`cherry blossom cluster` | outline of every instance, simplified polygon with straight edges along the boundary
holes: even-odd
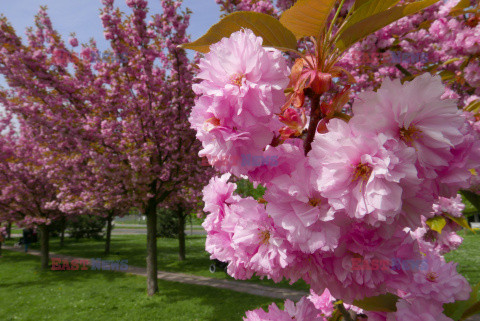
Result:
[[[2,155],[0,165],[0,184],[2,188],[0,192],[0,222],[7,221],[14,221],[19,227],[29,227],[52,224],[51,222],[62,217],[63,213],[58,210],[56,192],[58,185],[51,181],[51,169],[54,165],[51,161],[49,148],[39,146],[33,143],[33,133],[20,125],[19,133],[13,132],[6,134],[0,135],[0,154]]]
[[[3,160],[9,158],[0,141],[0,173],[5,171],[7,176],[0,176],[0,215],[13,222],[25,220],[32,225],[46,223],[45,217],[54,221],[67,215],[97,214],[110,218],[127,213],[133,206],[149,217],[156,217],[156,206],[180,206],[189,212],[199,206],[202,188],[211,176],[212,171],[202,166],[198,153],[200,145],[189,125],[187,118],[194,103],[194,94],[191,87],[196,70],[183,49],[178,46],[189,41],[187,32],[191,11],[182,9],[182,0],[160,0],[161,12],[149,14],[148,0],[124,0],[130,13],[126,14],[117,5],[119,1],[103,0],[100,17],[105,37],[110,47],[99,60],[100,51],[94,40],[80,44],[74,33],[66,42],[54,28],[44,6],[35,17],[35,26],[27,30],[26,37],[22,39],[4,16],[0,18],[0,73],[9,86],[0,90],[0,103],[10,115],[16,115],[22,122],[21,126],[33,132],[26,140],[18,141],[18,151],[25,153],[17,165]],[[156,291],[156,272],[148,275],[149,295]],[[155,259],[157,251],[152,250],[147,265],[149,270],[156,269]],[[151,228],[148,233],[154,235],[148,238],[151,246],[156,246],[155,230]],[[10,146],[17,147],[13,136]],[[5,122],[0,114],[0,127]],[[19,176],[18,180],[11,179],[10,175]],[[42,262],[49,263],[46,254]],[[146,223],[154,228],[156,223]]]
[[[449,0],[438,2],[420,13],[405,17],[376,32],[357,44],[353,45],[340,61],[339,65],[349,70],[356,79],[355,90],[360,91],[372,88],[378,87],[384,78],[402,78],[408,75],[405,72],[416,75],[426,70],[435,70],[441,73],[448,88],[445,93],[446,97],[458,99],[458,104],[462,106],[466,105],[470,102],[480,99],[480,61],[478,57],[480,50],[480,21],[478,15],[472,14],[458,14],[451,11],[461,2],[457,0]],[[393,61],[382,60],[382,53],[392,51],[401,56],[408,55],[423,55],[426,59]],[[478,1],[471,1],[472,7],[477,6]]]
[[[280,139],[279,115],[285,103],[284,90],[289,82],[289,70],[285,59],[278,50],[262,47],[262,40],[247,29],[239,31],[211,46],[210,51],[200,62],[199,83],[193,88],[198,96],[189,120],[203,146],[200,155],[205,156],[214,167],[225,174],[211,179],[203,191],[204,209],[208,214],[203,225],[207,232],[206,248],[212,259],[228,262],[228,273],[238,279],[248,279],[254,274],[279,281],[285,278],[293,282],[303,278],[310,285],[313,293],[323,293],[327,288],[330,294],[348,303],[368,297],[390,293],[399,296],[395,313],[363,312],[374,320],[426,320],[425,314],[432,320],[450,320],[442,314],[444,303],[467,299],[470,291],[468,283],[456,270],[456,265],[445,261],[435,244],[425,242],[420,232],[413,232],[441,210],[458,216],[460,208],[444,198],[455,197],[458,189],[469,187],[475,169],[479,169],[480,142],[467,116],[457,109],[456,100],[442,99],[445,89],[440,78],[425,74],[402,85],[399,80],[385,80],[378,91],[361,93],[353,104],[351,120],[333,118],[325,123],[325,128],[316,132],[310,150],[305,149],[302,138]],[[313,312],[308,301],[303,299],[296,305],[287,301],[285,312],[272,305],[269,312],[257,310],[247,314],[247,320],[284,320],[294,317],[300,320],[322,320],[322,312]],[[392,260],[425,260],[427,269],[353,269],[354,259],[371,260]],[[246,177],[267,189],[261,200],[235,195],[236,184],[229,181],[231,174]],[[227,156],[238,157],[239,153],[277,157],[277,166],[239,166],[238,162],[226,163]]]
[[[251,11],[269,14],[274,15],[278,12],[275,8],[271,0],[216,0],[216,3],[220,5],[220,9],[225,12],[230,13],[236,11]]]
[[[264,320],[289,321],[293,319],[297,320],[328,321],[328,318],[334,316],[335,306],[335,298],[330,293],[327,288],[321,295],[319,295],[312,291],[308,297],[302,297],[296,304],[290,300],[286,300],[284,304],[285,308],[284,310],[280,310],[276,304],[272,303],[267,312],[262,309],[257,309],[246,313],[245,321],[260,321]],[[364,314],[363,310],[352,305],[345,304],[346,311],[352,311],[358,314]],[[366,320],[362,318],[358,321]]]
[[[378,87],[385,78],[402,78],[406,76],[405,71],[415,74],[434,69],[445,74],[444,81],[448,88],[445,95],[455,99],[460,98],[458,102],[461,106],[466,105],[470,102],[480,99],[480,62],[478,55],[480,48],[480,17],[474,13],[452,12],[457,5],[466,2],[457,0],[449,0],[438,2],[420,13],[405,17],[376,32],[360,42],[352,46],[340,60],[339,66],[345,67],[357,81],[352,88],[356,93]],[[221,10],[230,13],[236,11],[253,11],[265,13],[278,17],[295,3],[295,0],[270,0],[266,1],[250,0],[217,0]],[[339,15],[344,17],[356,1],[346,0]],[[478,1],[470,0],[471,8],[478,6]],[[396,66],[401,65],[404,70],[400,69]]]
[[[461,218],[463,215],[462,211],[465,207],[459,194],[454,198],[447,198],[441,197],[433,204],[433,217],[439,216],[445,219],[446,224],[440,233],[432,229],[426,222],[426,217],[422,217],[422,227],[417,228],[413,233],[418,240],[420,244],[425,242],[429,244],[422,244],[428,248],[433,247],[434,251],[435,251],[442,255],[458,248],[463,241],[463,238],[459,236],[456,232],[462,228],[459,225],[447,217],[445,215],[451,215],[452,217]]]

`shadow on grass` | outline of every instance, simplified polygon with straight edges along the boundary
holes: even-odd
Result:
[[[60,280],[68,280],[68,282],[82,282],[90,278],[92,273],[100,275],[105,279],[112,282],[119,278],[124,278],[129,276],[123,272],[107,271],[79,270],[45,270],[40,268],[40,258],[23,253],[4,250],[3,256],[0,260],[1,264],[6,266],[11,265],[19,267],[9,272],[20,277],[21,273],[32,273],[38,277],[36,281],[36,285],[47,286],[56,283]],[[19,281],[3,283],[0,279],[1,288],[11,287],[17,289],[21,287],[26,287],[31,286],[31,282],[27,281]],[[17,278],[13,278],[14,281]]]
[[[112,250],[110,255],[104,255],[104,240],[82,239],[78,240],[66,238],[64,247],[60,247],[59,238],[52,238],[51,243],[51,251],[56,253],[86,258],[100,258],[108,260],[128,260],[128,265],[146,268],[146,235],[114,235],[112,238]],[[178,261],[178,240],[166,238],[158,238],[158,269],[162,271],[177,272],[212,277],[219,279],[235,280],[222,271],[219,271],[213,274],[209,272],[209,267],[211,263],[209,255],[205,250],[205,236],[199,235],[189,235],[186,239],[186,261]],[[277,287],[292,288],[300,290],[308,291],[309,287],[304,281],[300,280],[291,287],[286,280],[276,284],[270,280],[260,280],[257,276],[250,280],[246,280],[245,282]],[[34,245],[32,249],[38,249],[38,245]]]
[[[15,319],[58,320],[69,320],[73,315],[75,320],[99,320],[103,319],[122,320],[217,320],[240,320],[246,311],[260,307],[266,308],[273,300],[269,298],[261,297],[203,286],[199,286],[159,280],[159,293],[152,297],[146,297],[146,278],[112,271],[43,271],[39,269],[40,258],[6,250],[0,261],[0,274],[5,277],[0,278],[0,297],[5,310],[0,312],[0,319],[5,320]],[[13,296],[10,293],[18,293],[21,298]]]

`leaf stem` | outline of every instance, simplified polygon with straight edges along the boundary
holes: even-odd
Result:
[[[329,39],[331,38],[331,34],[333,29],[333,27],[339,15],[345,1],[346,0],[342,0],[336,12],[334,17],[331,22],[327,33],[327,39]]]

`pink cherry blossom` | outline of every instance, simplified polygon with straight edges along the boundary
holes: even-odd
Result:
[[[297,320],[322,321],[327,321],[327,319],[322,316],[322,311],[315,308],[314,304],[304,296],[300,301],[295,304],[292,300],[285,300],[285,308],[283,311],[279,309],[277,305],[273,303],[269,307],[268,313],[261,309],[246,312],[246,318],[242,319],[245,321],[290,321],[293,319]]]
[[[452,319],[447,317],[443,314],[443,307],[442,305],[432,301],[423,299],[416,299],[411,301],[403,300],[399,300],[397,303],[397,311],[394,313],[389,313],[385,321],[452,321]]]
[[[305,253],[312,253],[318,250],[327,251],[333,250],[338,244],[340,229],[329,221],[333,220],[334,216],[334,210],[328,205],[328,200],[322,197],[319,191],[314,188],[313,175],[313,171],[304,160],[303,162],[297,162],[297,169],[290,175],[284,175],[274,178],[269,184],[269,188],[265,196],[267,203],[267,211],[277,225],[288,231],[287,238],[291,244],[298,248]]]
[[[439,77],[432,77],[427,73],[401,85],[399,80],[386,80],[377,92],[368,92],[362,93],[353,105],[354,118],[351,123],[358,128],[362,128],[366,131],[372,131],[389,135],[407,145],[415,148],[421,174],[430,177],[437,177],[433,170],[448,166],[454,155],[450,152],[450,148],[460,144],[463,140],[461,129],[464,123],[454,101],[450,100],[440,100],[445,89]]]
[[[312,144],[312,150],[309,155],[310,165],[319,173],[316,181],[317,187],[323,197],[327,198],[331,206],[337,210],[345,209],[350,216],[357,218],[365,218],[371,224],[375,224],[380,221],[392,222],[393,218],[402,211],[402,198],[405,194],[413,192],[420,182],[417,178],[416,170],[413,164],[415,157],[413,148],[397,148],[395,140],[392,147],[388,147],[393,143],[384,135],[372,136],[367,139],[354,133],[355,129],[341,120],[333,119],[328,126],[329,133],[323,134],[317,134]]]
[[[416,271],[413,276],[413,282],[409,285],[408,289],[412,294],[413,298],[422,297],[426,299],[443,303],[453,302],[456,300],[465,300],[469,298],[469,294],[471,291],[469,284],[464,277],[457,273],[456,268],[457,264],[452,262],[446,263],[443,257],[441,257],[430,252],[425,257],[427,268]]]
[[[278,50],[262,48],[262,39],[255,36],[251,30],[247,29],[233,33],[229,38],[224,38],[218,43],[211,46],[211,50],[199,63],[200,72],[197,77],[203,81],[193,87],[196,94],[200,96],[197,101],[190,119],[193,128],[197,130],[197,138],[202,141],[203,149],[199,156],[206,156],[211,164],[223,171],[230,169],[234,174],[239,175],[245,173],[256,166],[247,166],[243,167],[233,160],[240,160],[242,155],[257,155],[274,139],[274,132],[281,128],[281,124],[275,114],[280,112],[280,108],[285,99],[283,90],[288,83],[288,69],[285,59]],[[219,162],[227,159],[231,160],[230,164],[223,166]]]
[[[433,205],[433,209],[434,213],[438,215],[440,214],[447,213],[455,217],[462,217],[463,211],[465,208],[465,204],[463,204],[461,195],[457,193],[456,197],[450,198],[440,197]]]
[[[328,289],[324,289],[326,290],[320,295],[316,294],[314,291],[310,290],[310,294],[307,298],[313,303],[316,309],[320,310],[323,316],[328,317],[332,316],[332,314],[334,310],[334,304],[335,299],[330,293]]]

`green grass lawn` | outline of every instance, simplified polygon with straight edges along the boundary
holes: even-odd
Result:
[[[113,221],[117,224],[128,224],[145,225],[146,227],[146,221],[141,219],[140,217],[138,219],[134,219],[116,220]]]
[[[130,224],[123,225],[119,224],[115,224],[113,231],[116,229],[132,229],[145,230],[146,232],[146,226],[140,227],[142,226],[133,226]]]
[[[459,235],[464,238],[462,245],[455,251],[449,253],[445,256],[448,261],[454,261],[458,263],[457,271],[464,275],[471,285],[475,285],[480,282],[480,233],[478,232],[475,234],[468,232],[460,231]]]
[[[109,260],[128,260],[128,264],[134,266],[146,267],[146,235],[112,235],[111,255],[107,256],[103,255],[104,247],[104,241],[100,240],[82,239],[77,241],[73,239],[66,238],[64,248],[59,247],[59,238],[52,238],[50,248],[51,252],[87,258],[101,258]],[[210,262],[209,255],[205,250],[205,236],[201,235],[186,236],[186,253],[187,259],[184,261],[178,261],[178,240],[166,238],[158,238],[158,269],[164,271],[188,273],[198,275],[223,279],[233,279],[222,271],[211,274],[209,271]],[[261,280],[254,278],[255,279],[245,281],[271,286],[293,288],[308,291],[309,287],[303,280],[299,281],[291,286],[285,281],[276,284],[270,280]],[[35,244],[31,248],[39,250],[39,245]],[[10,241],[6,243],[12,245],[14,241]]]
[[[11,230],[11,234],[22,234],[23,232],[23,230],[21,229],[16,228],[12,228]]]
[[[245,311],[261,307],[265,308],[272,302],[280,302],[272,299],[203,286],[197,286],[159,280],[159,294],[147,298],[145,277],[129,275],[120,272],[102,271],[42,271],[38,269],[41,260],[37,257],[9,251],[3,251],[3,256],[0,260],[0,321],[17,320],[136,320],[203,321],[242,320]]]
[[[145,291],[145,278],[116,272],[102,271],[40,271],[38,257],[8,251],[4,250],[0,263],[0,320],[124,320],[241,320],[245,311],[259,307],[265,308],[270,302],[280,302],[276,300],[207,287],[182,284],[159,280],[160,293],[153,297],[147,297]],[[123,235],[112,237],[112,255],[107,257],[103,256],[103,241],[87,240],[78,241],[67,239],[65,248],[60,249],[58,239],[52,239],[51,251],[88,258],[127,259],[130,265],[145,266],[145,235]],[[177,239],[159,239],[159,269],[229,279],[224,272],[212,274],[208,272],[209,260],[208,255],[204,250],[204,236],[187,236],[187,261],[179,262],[177,258]],[[464,238],[464,242],[459,249],[446,255],[447,260],[458,262],[458,270],[473,286],[480,281],[480,233],[474,234],[462,231],[458,233]],[[294,286],[299,289],[308,289],[304,283]],[[274,284],[269,281],[253,280],[268,285]]]
[[[126,224],[124,225],[120,224],[116,224],[113,230],[118,229],[142,229],[146,231],[146,226],[142,227],[141,226],[137,226],[130,224]],[[193,230],[204,230],[203,227],[194,225],[192,228]],[[188,231],[191,229],[190,225],[187,225],[185,228],[186,231]]]
[[[65,247],[60,248],[58,238],[52,238],[50,251],[69,255],[90,258],[100,258],[114,260],[121,260],[126,259],[130,265],[144,267],[146,266],[146,249],[146,235],[112,235],[112,255],[104,256],[104,240],[81,240],[77,241],[67,238],[65,242]],[[178,241],[174,239],[158,238],[158,268],[165,271],[180,272],[222,279],[233,279],[222,271],[211,274],[208,270],[211,263],[208,253],[204,251],[205,236],[193,235],[187,237],[187,261],[178,261]],[[462,231],[458,233],[464,238],[464,242],[458,250],[446,255],[447,260],[452,260],[459,263],[458,270],[473,286],[480,281],[480,232],[474,235],[470,232],[465,233]],[[255,278],[245,282],[252,282],[270,286],[286,287],[301,290],[308,290],[309,288],[302,280],[291,286],[285,281],[277,284],[270,280],[261,280]],[[37,243],[33,248],[39,249]],[[14,244],[10,240],[8,244]]]

